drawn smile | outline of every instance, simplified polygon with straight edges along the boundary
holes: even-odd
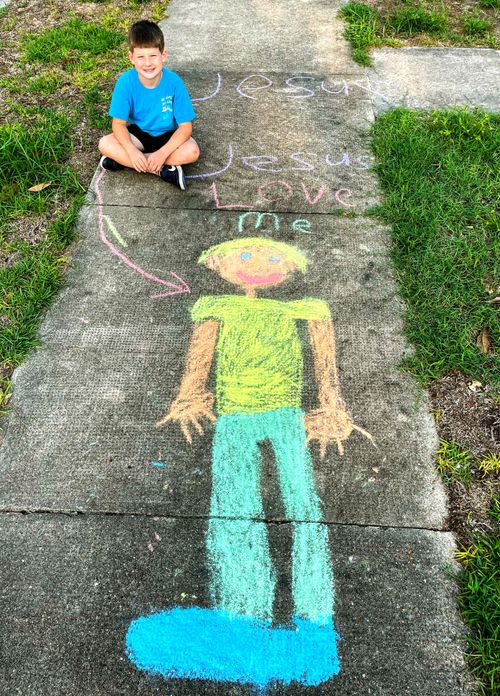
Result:
[[[274,273],[269,275],[263,276],[251,275],[241,272],[237,273],[238,278],[248,284],[254,285],[273,284],[282,280],[284,274],[280,273]]]

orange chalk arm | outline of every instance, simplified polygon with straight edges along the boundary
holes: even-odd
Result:
[[[333,322],[329,319],[325,320],[315,320],[307,322],[309,335],[313,352],[314,368],[316,379],[318,386],[318,400],[320,405],[325,407],[331,405],[341,404],[345,406],[340,393],[340,386],[336,362],[336,346]]]
[[[329,319],[308,321],[308,329],[312,348],[315,374],[318,386],[318,394],[319,408],[311,411],[305,415],[305,424],[307,435],[307,441],[318,441],[320,448],[320,458],[324,458],[329,444],[336,444],[340,455],[344,454],[343,442],[349,437],[353,429],[352,417],[344,403],[341,396],[336,361],[336,350],[334,330],[332,321]]]
[[[204,390],[210,371],[213,360],[219,327],[219,322],[210,320],[195,324],[187,356],[185,370],[179,390],[179,394],[177,398],[188,399],[200,391]]]
[[[216,419],[213,411],[214,395],[205,388],[213,360],[219,327],[219,323],[215,321],[205,321],[195,325],[188,352],[185,370],[178,394],[166,415],[156,423],[157,428],[169,422],[177,422],[186,440],[191,444],[192,440],[192,428],[202,436],[203,432],[202,423],[204,419],[214,423]]]

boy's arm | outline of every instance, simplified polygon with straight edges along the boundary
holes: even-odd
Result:
[[[112,118],[112,131],[115,138],[126,152],[134,168],[140,172],[148,172],[148,163],[145,156],[133,143],[131,139],[130,134],[127,128],[127,121],[115,118]]]
[[[177,396],[164,417],[157,422],[158,427],[171,421],[178,422],[187,441],[191,444],[192,440],[189,428],[193,427],[200,434],[204,434],[200,421],[205,418],[214,423],[216,419],[213,410],[214,395],[206,389],[206,385],[213,359],[219,326],[219,322],[210,320],[199,323],[195,326],[188,351],[185,370]]]
[[[188,141],[192,134],[192,122],[186,122],[178,125],[178,127],[167,143],[156,151],[148,156],[148,166],[150,172],[159,172],[167,159],[173,152],[186,142]]]

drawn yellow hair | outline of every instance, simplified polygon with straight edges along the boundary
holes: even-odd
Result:
[[[254,237],[252,238],[242,238],[230,240],[211,247],[203,252],[199,258],[197,263],[205,265],[208,258],[215,256],[222,257],[236,250],[245,250],[251,247],[256,248],[266,248],[273,249],[289,261],[293,262],[302,273],[306,273],[308,261],[304,253],[297,248],[281,242],[260,237]]]

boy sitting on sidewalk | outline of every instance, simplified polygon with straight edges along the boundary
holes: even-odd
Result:
[[[192,122],[196,116],[187,89],[179,76],[162,66],[168,55],[164,47],[164,36],[158,25],[151,21],[141,20],[132,25],[128,35],[130,60],[134,67],[121,75],[114,88],[109,113],[112,118],[112,134],[102,137],[99,143],[99,150],[104,156],[101,160],[101,167],[111,171],[118,171],[128,167],[140,172],[153,173],[185,190],[185,179],[181,165],[197,161],[200,151],[192,136]]]

